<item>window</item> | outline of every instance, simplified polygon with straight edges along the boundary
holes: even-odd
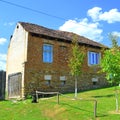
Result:
[[[50,80],[46,80],[45,84],[48,86],[50,86]]]
[[[49,44],[44,44],[43,47],[43,62],[50,63],[54,62],[53,61],[53,46]]]
[[[61,81],[61,86],[64,86],[66,83],[66,81]]]
[[[44,76],[45,82],[45,84],[49,86],[51,81],[52,76],[50,75],[46,75]]]
[[[46,80],[51,80],[52,76],[50,75],[45,75],[44,78]]]
[[[61,86],[64,86],[66,83],[66,76],[60,76]]]
[[[100,60],[100,53],[96,52],[90,52],[89,50],[88,55],[88,64],[91,65],[95,65],[99,64]]]
[[[92,81],[93,85],[97,85],[98,81],[98,78],[92,78]]]

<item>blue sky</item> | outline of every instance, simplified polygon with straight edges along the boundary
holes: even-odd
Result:
[[[6,61],[7,51],[10,40],[10,36],[13,34],[16,23],[20,21],[33,23],[50,28],[58,30],[62,30],[67,31],[74,32],[81,35],[93,40],[101,43],[105,45],[110,46],[110,41],[108,38],[108,34],[111,33],[118,35],[120,38],[120,0],[18,0],[0,0],[0,71],[1,69],[5,70],[6,66]]]

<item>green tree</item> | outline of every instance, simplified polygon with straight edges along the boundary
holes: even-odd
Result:
[[[69,64],[71,75],[75,77],[75,99],[77,96],[77,86],[78,82],[77,84],[78,79],[78,75],[79,77],[82,72],[82,68],[81,70],[82,66],[82,65],[84,58],[85,54],[84,53],[84,47],[80,47],[79,44],[77,37],[78,36],[74,36],[72,43],[72,48],[71,55],[69,60]]]
[[[118,85],[120,82],[120,47],[118,45],[118,41],[117,43],[118,39],[118,36],[116,36],[112,34],[110,34],[109,37],[112,43],[112,44],[111,48],[104,51],[104,53],[103,57],[101,61],[102,72],[105,72],[107,80],[109,80],[107,81],[113,85],[115,85],[115,89],[116,105],[116,109],[117,113],[119,109],[118,102],[118,91],[116,85]]]

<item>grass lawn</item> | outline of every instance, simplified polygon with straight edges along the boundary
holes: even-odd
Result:
[[[57,97],[55,96],[48,99],[42,98],[43,99],[39,99],[39,103],[31,103],[32,100],[30,99],[22,101],[0,101],[0,120],[120,120],[120,112],[118,113],[115,112],[115,102],[114,91],[114,87],[109,87],[111,88],[105,88],[87,91],[81,92],[78,93],[78,98],[87,99],[96,99],[98,103],[97,108],[97,116],[98,117],[94,118],[94,103],[93,101],[75,100],[71,98],[74,98],[74,94],[69,94],[61,95],[60,98],[60,104],[57,104]],[[119,91],[119,95],[120,93],[120,87],[118,87]],[[119,100],[120,102],[120,98],[119,96]]]

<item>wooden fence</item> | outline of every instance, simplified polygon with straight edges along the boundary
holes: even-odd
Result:
[[[39,98],[38,96],[39,94],[46,95],[46,94],[49,95],[47,94],[51,95],[53,94],[57,95],[57,102],[59,105],[60,101],[60,96],[59,98],[60,94],[62,97],[62,95],[66,97],[69,97],[58,92],[46,92],[36,91],[34,95],[37,96],[35,98],[37,103]],[[94,106],[93,110],[94,116],[95,119],[97,116],[97,100],[93,99],[85,99],[79,98],[75,98],[75,100],[84,101],[89,101],[93,102]],[[71,98],[70,96],[69,98]]]
[[[4,71],[0,71],[0,100],[6,99],[5,98],[5,90],[6,78],[6,72]]]

